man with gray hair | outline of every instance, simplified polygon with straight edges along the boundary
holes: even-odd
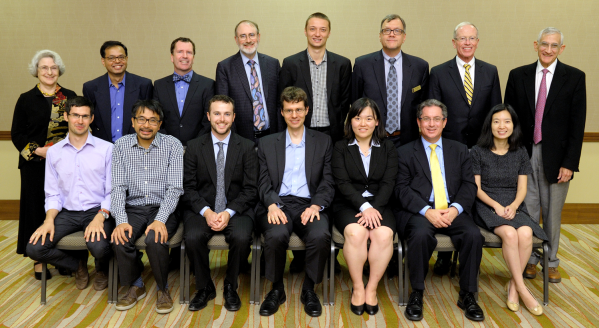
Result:
[[[501,92],[497,67],[474,57],[479,41],[479,35],[477,27],[469,22],[463,22],[454,27],[452,43],[458,54],[454,58],[431,69],[428,97],[443,102],[448,108],[448,117],[447,124],[443,132],[443,137],[461,142],[470,148],[477,143],[484,119],[493,106],[501,103]],[[432,272],[438,275],[444,275],[449,272],[451,259],[451,252],[440,252]]]
[[[528,190],[524,201],[532,219],[539,223],[541,212],[543,217],[543,228],[549,239],[549,269],[549,282],[558,283],[562,280],[558,270],[559,262],[557,255],[561,222],[561,213],[567,194],[569,182],[573,177],[573,172],[578,171],[584,134],[586,115],[586,92],[585,73],[556,59],[565,49],[563,34],[557,28],[549,27],[542,30],[534,44],[534,48],[538,55],[538,60],[531,64],[516,68],[510,72],[506,88],[504,102],[511,105],[518,114],[522,126],[523,142],[531,158],[533,173],[528,176]],[[524,278],[535,279],[537,272],[536,266],[541,258],[537,252],[533,252],[524,272]]]

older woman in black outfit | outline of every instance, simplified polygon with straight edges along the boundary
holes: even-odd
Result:
[[[360,98],[352,104],[345,123],[345,139],[335,144],[332,160],[333,173],[338,190],[333,206],[335,227],[344,234],[345,240],[343,252],[346,260],[353,285],[350,310],[358,316],[365,311],[371,315],[378,313],[377,287],[393,254],[393,241],[396,225],[394,216],[388,203],[392,195],[398,168],[397,152],[393,142],[386,139],[383,125],[379,124],[380,112],[375,102],[367,98]],[[363,268],[367,259],[370,266],[370,275],[365,287],[362,278]],[[366,245],[370,239],[370,248]]]
[[[15,108],[12,124],[11,135],[13,143],[19,152],[19,165],[21,180],[20,208],[17,253],[26,256],[26,246],[33,232],[43,223],[45,216],[44,202],[45,198],[44,190],[45,158],[48,148],[65,137],[68,127],[63,118],[64,106],[67,99],[76,96],[75,92],[61,87],[57,82],[58,78],[64,73],[65,67],[60,56],[55,52],[48,50],[41,50],[35,54],[29,66],[29,73],[38,79],[39,83],[32,89],[20,95]],[[34,266],[36,279],[41,279],[41,266],[37,262]]]

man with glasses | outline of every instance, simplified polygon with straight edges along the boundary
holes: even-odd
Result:
[[[92,134],[101,139],[114,143],[121,137],[127,134],[135,132],[131,124],[130,110],[138,99],[152,99],[153,89],[151,80],[126,72],[128,58],[126,46],[118,41],[107,41],[100,47],[101,63],[108,70],[106,74],[83,84],[83,95],[90,100],[96,109],[95,118],[91,125]]]
[[[146,252],[157,286],[156,311],[162,314],[172,312],[173,304],[168,288],[169,247],[166,243],[176,232],[179,222],[174,214],[179,198],[183,193],[183,147],[180,141],[172,136],[158,133],[164,117],[161,106],[156,100],[138,100],[130,113],[132,125],[137,133],[124,136],[115,143],[112,156],[112,191],[111,206],[116,225],[111,237],[119,269],[119,276],[121,284],[128,287],[127,293],[116,304],[116,310],[129,310],[140,300],[146,296],[146,290],[141,277],[141,269],[136,263],[135,241],[145,233]]]
[[[429,75],[429,66],[427,62],[417,57],[409,55],[401,51],[401,47],[406,38],[406,22],[398,15],[392,14],[382,18],[379,36],[382,46],[382,50],[356,58],[352,78],[352,89],[351,96],[352,102],[364,96],[373,99],[379,107],[381,112],[380,122],[384,125],[387,135],[394,143],[397,148],[401,145],[418,138],[418,130],[415,113],[417,105],[426,99]]]
[[[64,119],[68,124],[68,133],[65,139],[48,149],[46,160],[45,189],[46,198],[45,202],[46,216],[44,223],[33,233],[27,246],[27,253],[33,260],[52,264],[75,272],[75,281],[77,289],[84,289],[88,286],[89,276],[87,268],[88,251],[66,251],[54,248],[62,238],[74,232],[83,230],[88,249],[96,259],[96,273],[94,283],[94,289],[99,291],[107,288],[108,280],[108,264],[113,252],[108,239],[114,227],[114,220],[110,217],[111,169],[112,144],[89,134],[89,125],[94,119],[94,106],[88,99],[79,96],[69,99],[65,106]]]
[[[517,113],[521,123],[523,135],[523,142],[531,158],[533,173],[528,176],[528,190],[524,201],[532,219],[539,223],[542,212],[543,220],[543,228],[549,239],[549,268],[542,268],[548,270],[549,282],[556,283],[561,282],[557,254],[559,245],[562,209],[566,199],[570,181],[573,177],[573,172],[578,172],[586,118],[586,92],[585,73],[578,69],[560,62],[557,58],[565,49],[563,34],[557,28],[549,27],[542,30],[534,44],[534,48],[538,55],[538,60],[534,63],[516,68],[510,72],[505,93],[505,103],[511,105]],[[524,278],[535,279],[538,265],[541,255],[535,251],[531,256],[524,273]]]
[[[333,178],[331,170],[332,140],[326,134],[306,128],[304,122],[309,110],[305,105],[308,96],[302,89],[295,87],[287,87],[281,94],[282,114],[287,125],[287,130],[258,140],[258,157],[260,170],[259,181],[259,191],[260,201],[257,211],[257,221],[258,229],[264,236],[265,277],[273,282],[272,289],[266,296],[258,312],[263,316],[273,315],[286,300],[283,279],[287,250],[291,233],[295,232],[305,244],[306,252],[305,260],[306,270],[300,300],[304,305],[304,310],[309,316],[318,317],[322,312],[322,307],[314,289],[314,285],[321,282],[330,244],[330,233],[327,215],[325,209],[330,206],[334,196]]]
[[[501,90],[496,66],[487,63],[474,57],[479,41],[477,27],[469,22],[462,22],[454,28],[452,43],[457,52],[456,57],[431,69],[428,98],[442,101],[448,108],[448,117],[447,124],[443,132],[443,137],[457,141],[467,145],[469,149],[477,143],[484,119],[493,106],[501,103]],[[451,252],[439,252],[433,271],[436,275],[445,275],[450,271]]]
[[[277,111],[277,91],[280,66],[278,59],[257,52],[260,40],[260,34],[258,24],[248,20],[243,20],[236,25],[234,39],[240,51],[234,55],[218,63],[216,71],[216,94],[229,96],[235,101],[236,111],[236,119],[233,125],[233,131],[246,138],[256,142],[259,138],[279,131],[279,117]]]

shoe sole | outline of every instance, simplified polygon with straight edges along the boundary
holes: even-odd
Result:
[[[523,277],[527,279],[534,279],[536,278],[536,274],[532,275],[534,274],[531,274],[523,273]]]
[[[118,306],[117,304],[115,308],[120,311],[124,311],[130,309],[136,305],[140,300],[146,297],[146,293],[144,291],[144,294],[140,295],[135,302],[127,306]]]
[[[156,307],[156,312],[160,314],[166,314],[172,312],[174,308],[174,306],[170,306],[172,307],[168,309],[161,310],[157,308]]]
[[[457,304],[460,309],[464,311],[464,316],[468,319],[472,321],[484,321],[484,316],[481,318],[472,317],[466,314],[466,310],[463,303],[459,302]]]
[[[203,309],[207,306],[208,301],[215,299],[216,295],[216,292],[213,293],[208,296],[208,298],[206,304],[196,309],[194,309],[188,308],[189,311],[193,311],[193,312],[202,310]]]

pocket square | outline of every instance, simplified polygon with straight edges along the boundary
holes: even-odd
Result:
[[[414,93],[420,90],[421,90],[421,85],[417,85],[419,86],[412,88],[412,93]]]

